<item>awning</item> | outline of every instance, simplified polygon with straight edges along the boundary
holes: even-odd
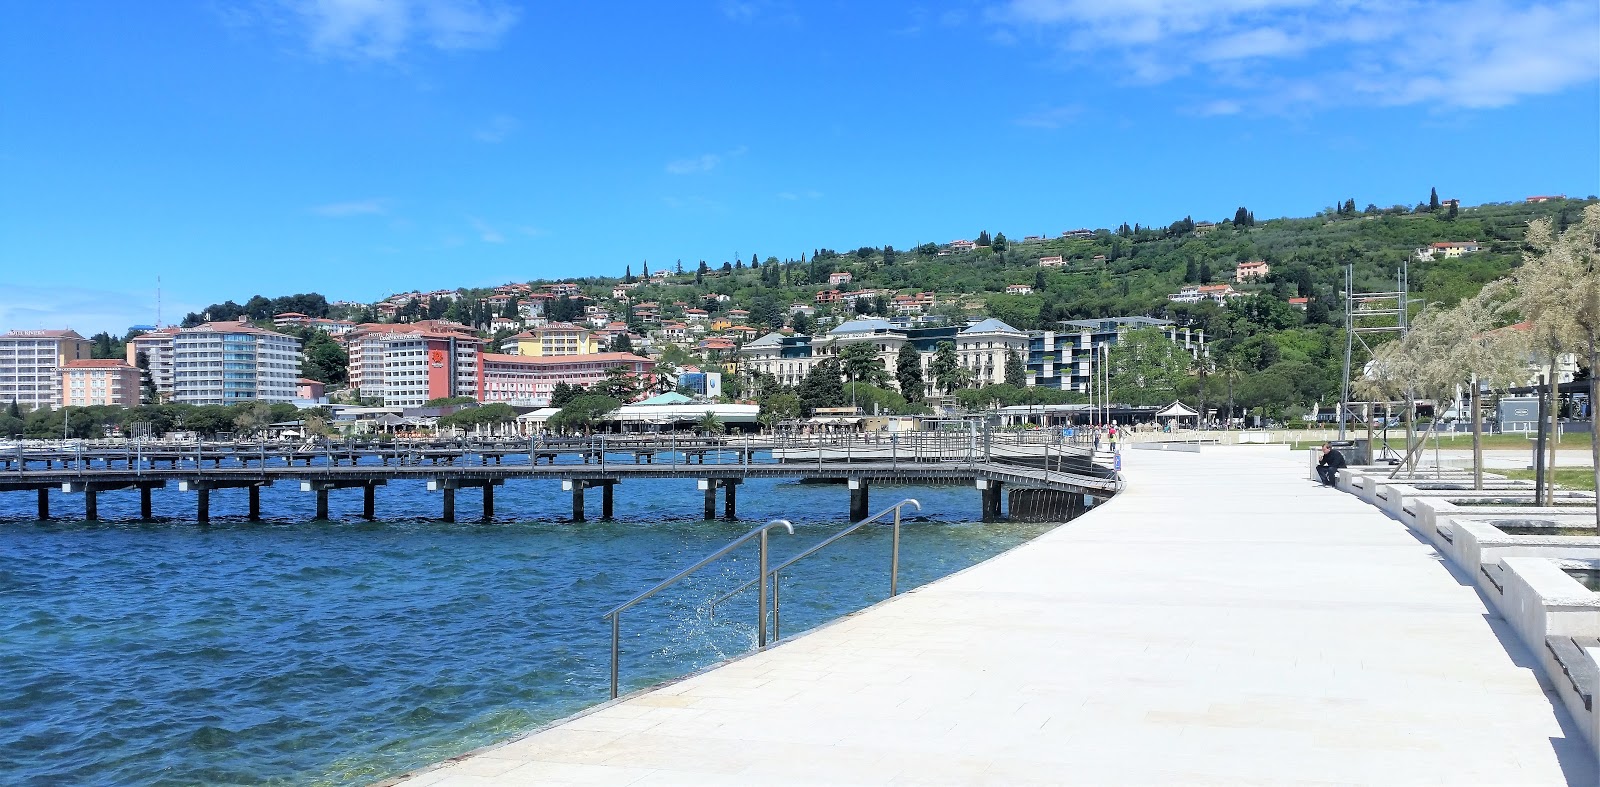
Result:
[[[1186,406],[1180,401],[1175,400],[1171,405],[1155,414],[1157,418],[1173,417],[1193,417],[1198,415],[1197,411],[1191,409]]]

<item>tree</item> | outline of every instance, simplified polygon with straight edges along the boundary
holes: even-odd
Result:
[[[1453,221],[1457,220],[1459,211],[1457,200],[1452,200],[1449,204],[1445,218],[1446,221]]]
[[[980,246],[991,246],[991,238],[987,230],[981,230],[975,245]]]
[[[562,381],[556,383],[553,387],[550,402],[551,407],[563,407],[577,397],[584,394],[585,388]]]
[[[605,378],[593,387],[596,392],[610,398],[625,402],[633,401],[639,395],[641,388],[640,383],[636,376],[625,366],[618,365],[607,369]]]
[[[1435,212],[1441,207],[1436,188],[1430,188],[1430,195],[1427,210],[1430,212]]]
[[[1497,289],[1509,286],[1513,294],[1507,305],[1530,324],[1529,339],[1534,356],[1550,369],[1546,380],[1556,382],[1557,360],[1563,352],[1584,353],[1589,361],[1591,402],[1596,394],[1595,370],[1600,368],[1600,207],[1592,205],[1585,208],[1582,221],[1556,236],[1551,220],[1543,217],[1531,223],[1525,239],[1526,249],[1523,264]],[[1549,440],[1547,471],[1553,470],[1557,441]],[[1600,456],[1600,436],[1591,436],[1591,461]],[[1555,424],[1559,408],[1551,407],[1551,426]],[[1597,534],[1600,534],[1600,511],[1597,511]],[[1597,478],[1600,478],[1600,462],[1595,462]],[[1547,472],[1547,477],[1553,485],[1553,472]]]
[[[817,407],[837,407],[842,405],[845,400],[839,365],[836,359],[828,358],[813,365],[801,381],[796,391],[802,410],[806,413],[814,412]]]
[[[241,404],[234,407],[233,427],[236,432],[245,436],[253,436],[265,430],[273,421],[273,416],[270,405],[265,402],[254,401]]]
[[[935,353],[929,364],[929,370],[937,389],[947,394],[966,385],[970,380],[970,372],[960,366],[954,343],[950,341],[941,341],[936,346]]]
[[[887,383],[889,375],[879,358],[875,343],[859,343],[847,346],[839,352],[839,359],[844,375],[853,382],[864,383],[872,385],[882,385]]]
[[[1026,367],[1020,354],[1015,350],[1008,350],[1005,357],[1004,378],[1006,384],[1021,388],[1026,386]]]
[[[609,346],[611,351],[616,352],[626,352],[630,353],[634,351],[630,335],[626,332],[622,332],[617,334],[613,337]]]
[[[906,341],[897,353],[895,380],[901,394],[911,403],[919,402],[925,397],[925,383],[923,378],[920,353],[912,343]]]
[[[1003,232],[996,234],[993,240],[991,246],[994,251],[999,252],[1005,251],[1007,244],[1007,240]]]
[[[159,397],[159,392],[155,384],[150,367],[148,351],[136,353],[136,365],[140,371],[141,403],[156,403]]]
[[[647,260],[644,260],[642,267],[642,277],[648,280],[650,277],[650,273]],[[681,267],[680,270],[681,273]]]
[[[696,423],[696,430],[709,435],[714,435],[723,433],[725,429],[725,425],[723,421],[717,417],[713,411],[707,410],[701,418]]]
[[[1186,375],[1189,359],[1183,348],[1168,340],[1158,328],[1144,328],[1124,333],[1109,350],[1107,358],[1112,401],[1133,405],[1154,405],[1168,403],[1177,397],[1178,386]]]
[[[655,392],[663,393],[675,390],[680,376],[677,364],[664,358],[655,365],[653,372],[656,379],[654,387]]]
[[[625,267],[625,274],[622,281],[626,284],[631,284],[635,282],[635,280],[631,272],[631,264]]]
[[[770,428],[780,423],[797,419],[802,413],[802,403],[796,394],[787,390],[780,390],[772,393],[759,401],[761,412],[759,417],[762,423]]]
[[[1236,210],[1233,221],[1236,226],[1248,228],[1254,225],[1253,216],[1243,205]]]

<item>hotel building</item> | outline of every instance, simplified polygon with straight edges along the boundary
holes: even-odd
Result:
[[[488,403],[499,402],[516,405],[544,407],[549,405],[555,385],[561,382],[586,388],[606,379],[609,369],[621,367],[640,380],[641,385],[648,387],[653,383],[654,360],[628,353],[610,352],[570,356],[542,357],[489,353],[483,355],[480,401]]]
[[[478,398],[480,357],[485,342],[463,327],[439,321],[421,321],[407,324],[378,323],[361,325],[344,337],[349,356],[349,384],[361,397],[381,400],[385,406],[421,406],[434,399],[462,396]]]
[[[173,365],[173,388],[175,401],[195,405],[227,405],[250,401],[289,402],[296,398],[296,383],[299,378],[302,356],[298,338],[255,327],[244,321],[219,321],[179,330],[174,340]]]
[[[14,330],[0,336],[0,405],[15,403],[26,409],[58,405],[61,400],[62,367],[73,361],[90,359],[92,343],[73,330]]]
[[[148,365],[150,376],[158,396],[163,399],[171,398],[173,391],[173,380],[174,345],[177,332],[175,327],[156,330],[133,337],[126,343],[126,358],[128,364],[138,367],[140,355],[144,356]]]
[[[118,359],[88,359],[71,361],[62,366],[62,405],[76,407],[100,405],[127,407],[138,406],[141,401],[141,373],[137,367]]]

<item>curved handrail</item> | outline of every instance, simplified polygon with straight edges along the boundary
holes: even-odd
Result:
[[[728,553],[743,543],[764,533],[774,526],[780,525],[786,528],[788,533],[792,535],[794,531],[793,525],[787,520],[780,519],[771,521],[752,530],[687,568],[605,613],[600,617],[610,618],[645,600]]]
[[[724,556],[740,545],[753,538],[759,538],[759,554],[758,577],[762,586],[761,597],[758,601],[758,643],[763,649],[766,645],[767,619],[766,593],[767,563],[767,533],[772,527],[783,526],[792,536],[795,527],[787,520],[776,519],[754,529],[673,576],[605,613],[602,617],[611,620],[611,644],[610,692],[612,700],[618,697],[620,653],[620,616],[622,612],[674,584],[708,564]]]
[[[804,551],[771,568],[768,573],[773,576],[783,569],[815,553],[864,526],[874,522],[891,513],[897,513],[906,505],[914,505],[919,512],[921,508],[920,502],[915,499],[907,498],[883,510],[844,529]],[[757,584],[757,578],[744,583],[712,602],[709,608],[714,616],[717,606]],[[896,536],[894,564],[891,568],[891,595],[895,595],[897,587],[898,530]]]

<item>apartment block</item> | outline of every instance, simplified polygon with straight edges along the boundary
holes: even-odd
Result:
[[[344,337],[349,356],[349,381],[360,397],[381,400],[385,406],[420,406],[433,399],[461,396],[478,397],[480,359],[485,343],[462,326],[442,321],[422,321],[408,324],[375,323],[362,325]]]
[[[57,406],[61,400],[62,367],[73,361],[90,359],[92,343],[73,330],[14,330],[0,336],[0,404],[16,403],[23,408],[34,409],[43,406]]]
[[[69,360],[62,368],[62,405],[76,407],[100,405],[126,407],[133,407],[141,404],[141,373],[137,367],[118,359]]]
[[[583,355],[534,357],[491,353],[484,353],[480,401],[488,403],[498,402],[528,406],[548,406],[556,383],[587,387],[604,380],[611,368],[622,367],[647,385],[653,381],[654,360],[623,352],[609,352]]]
[[[219,321],[179,330],[174,339],[173,364],[174,401],[197,405],[228,405],[251,401],[288,402],[296,398],[296,385],[300,375],[302,356],[298,338],[255,327],[244,321]]]
[[[152,331],[132,338],[126,343],[126,362],[138,368],[141,355],[146,361],[157,395],[163,399],[170,399],[173,394],[174,351],[177,328],[166,328]]]
[[[598,340],[591,329],[568,322],[554,322],[508,337],[500,346],[501,353],[530,357],[566,356],[595,354],[599,351]]]

